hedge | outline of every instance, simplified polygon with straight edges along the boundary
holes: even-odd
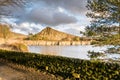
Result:
[[[97,61],[95,62],[87,60],[85,60],[70,58],[57,56],[43,55],[32,53],[26,53],[20,52],[8,51],[0,50],[0,58],[5,59],[14,63],[15,63],[26,66],[27,67],[31,67],[36,69],[37,70],[44,71],[48,72],[57,76],[57,75],[61,76],[65,79],[76,80],[74,79],[87,80],[119,80],[120,78],[120,65],[116,63],[112,63],[98,62]]]

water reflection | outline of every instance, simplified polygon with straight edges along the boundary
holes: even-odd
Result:
[[[100,46],[95,47],[90,45],[81,45],[79,46],[29,46],[29,51],[32,52],[39,53],[40,54],[44,54],[55,55],[69,57],[76,58],[85,59],[89,59],[89,57],[87,56],[88,54],[89,49],[91,51],[100,52],[104,52],[106,50],[108,50],[106,49],[110,46],[104,46],[98,47]]]

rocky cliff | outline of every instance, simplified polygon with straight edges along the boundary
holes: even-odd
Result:
[[[25,40],[20,42],[23,43],[27,45],[31,45],[44,46],[52,46],[56,45],[60,46],[64,46],[77,45],[90,45],[91,43],[91,41],[43,41],[39,40],[35,41],[29,40]]]

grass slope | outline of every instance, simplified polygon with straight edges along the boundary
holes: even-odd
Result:
[[[26,36],[25,35],[13,32],[10,30],[10,25],[6,24],[0,24],[0,38],[7,38],[5,39],[14,38],[25,38]]]
[[[63,40],[69,40],[67,41],[75,40],[79,40],[80,38],[80,37],[69,34],[55,30],[49,27],[48,27],[44,29],[40,32],[28,38],[31,40],[51,40],[55,41],[58,40],[56,41]]]

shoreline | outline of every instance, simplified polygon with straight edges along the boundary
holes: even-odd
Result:
[[[64,45],[62,46],[66,45],[70,46],[71,45],[90,45],[92,41],[90,40],[88,40],[84,41],[86,40],[76,41],[51,41],[37,40],[22,40],[14,39],[10,39],[6,40],[6,41],[5,43],[4,39],[0,38],[0,45],[5,44],[11,44],[16,43],[20,43],[24,44],[28,46],[32,45],[43,46],[55,46],[53,45],[57,46],[56,45],[60,46]]]
[[[29,46],[35,45],[38,46],[54,46],[58,45],[59,46],[64,46],[69,45],[67,46],[76,45],[90,45],[91,43],[91,41],[35,41],[27,40],[23,40],[25,41],[21,42]]]

